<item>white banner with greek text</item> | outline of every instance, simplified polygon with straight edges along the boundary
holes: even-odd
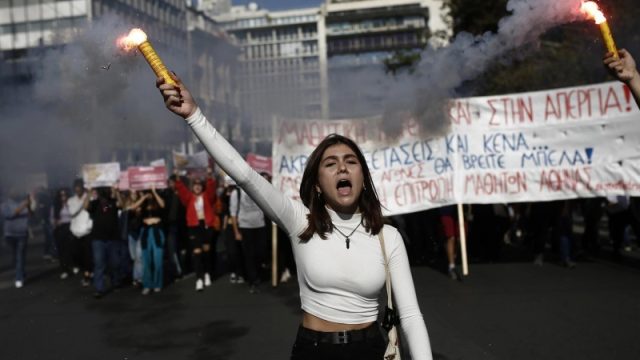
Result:
[[[448,109],[451,125],[448,135],[435,138],[420,137],[416,122],[409,121],[398,138],[388,139],[378,125],[380,119],[322,120],[290,120],[276,119],[274,123],[273,184],[293,198],[297,198],[301,178],[308,155],[330,133],[342,134],[356,141],[364,153],[386,215],[407,213],[455,203],[499,203],[554,200],[619,194],[640,195],[640,113],[628,89],[620,83],[612,82],[586,86],[508,95],[450,100]]]

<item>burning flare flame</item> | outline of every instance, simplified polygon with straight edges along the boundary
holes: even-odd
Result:
[[[607,21],[603,13],[599,8],[598,4],[593,1],[586,1],[581,6],[581,11],[589,16],[589,17],[594,19],[596,24],[601,24]]]
[[[118,39],[118,46],[122,48],[127,51],[137,48],[140,44],[144,43],[148,38],[145,32],[138,28],[135,28],[130,31],[128,35]]]

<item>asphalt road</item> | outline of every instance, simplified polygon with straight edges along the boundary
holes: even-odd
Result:
[[[117,359],[121,360],[166,359],[288,359],[300,317],[297,285],[293,281],[274,289],[264,284],[259,294],[249,294],[247,286],[230,284],[225,277],[220,278],[202,293],[195,293],[193,277],[170,285],[160,293],[143,296],[135,288],[125,288],[98,300],[94,299],[90,288],[82,288],[77,277],[61,281],[54,265],[40,258],[41,250],[32,250],[29,263],[30,279],[22,289],[14,289],[11,270],[3,260],[0,270],[0,359]],[[418,296],[429,332],[435,359],[640,359],[640,326],[640,271],[634,267],[598,260],[580,262],[575,270],[549,264],[538,268],[530,263],[517,263],[472,265],[470,276],[463,282],[454,282],[430,267],[414,267],[413,272]],[[8,259],[4,248],[0,259]]]

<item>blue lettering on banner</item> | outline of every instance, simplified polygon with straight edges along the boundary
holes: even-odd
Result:
[[[564,151],[549,150],[545,147],[544,147],[537,151],[522,154],[521,161],[521,167],[545,167],[566,166],[585,165],[589,163],[589,159],[584,155],[583,151],[577,150],[562,150]]]
[[[372,170],[377,170],[386,168],[390,168],[394,166],[407,166],[422,163],[433,160],[433,151],[428,141],[417,141],[410,143],[404,143],[395,147],[387,147],[376,149],[371,152],[364,152],[365,158],[367,162]]]
[[[461,135],[455,134],[453,135],[449,135],[445,136],[445,142],[447,151],[447,155],[460,152],[461,153],[467,153],[469,150],[468,139],[466,135]]]
[[[449,159],[447,158],[435,158],[434,163],[434,169],[435,173],[439,175],[445,173],[449,171],[453,171],[454,169]]]
[[[513,133],[511,134],[499,133],[493,134],[483,134],[483,145],[485,153],[494,154],[499,154],[509,152],[517,152],[530,149],[526,141],[525,136],[521,133]]]
[[[282,155],[281,159],[279,171],[280,174],[284,173],[291,174],[302,173],[304,170],[308,157],[309,156],[304,155],[290,156]]]
[[[462,154],[463,165],[465,170],[484,169],[505,169],[504,154],[497,154],[475,155],[466,155]]]

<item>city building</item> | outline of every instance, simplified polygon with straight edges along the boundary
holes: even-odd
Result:
[[[384,98],[388,92],[387,86],[389,77],[396,69],[406,65],[407,59],[419,59],[422,51],[429,43],[432,33],[429,24],[433,16],[431,12],[441,5],[441,1],[425,0],[328,0],[322,9],[326,20],[327,63],[329,76],[330,112],[332,118],[368,116],[381,114],[384,110]]]
[[[241,50],[237,79],[243,118],[251,132],[250,143],[269,145],[271,137],[271,120],[273,116],[296,118],[339,118],[365,116],[380,114],[390,72],[403,65],[399,59],[418,58],[426,45],[439,46],[443,42],[430,35],[436,32],[450,32],[441,15],[442,0],[328,0],[319,7],[284,11],[271,11],[259,8],[256,4],[228,7],[228,0],[202,0],[201,7],[211,9],[218,6],[216,11],[208,10],[230,35],[235,38]]]
[[[242,117],[247,123],[252,151],[270,152],[271,124],[274,115],[293,118],[326,118],[328,114],[326,64],[326,45],[324,33],[324,19],[319,8],[279,11],[270,11],[262,9],[253,3],[246,6],[233,6],[229,12],[221,14],[214,14],[214,17],[234,39],[242,51],[238,59],[237,84],[240,94],[240,106],[243,112]]]
[[[186,69],[186,73],[181,75],[196,97],[199,105],[208,113],[223,114],[215,121],[224,134],[240,130],[231,119],[237,111],[238,94],[234,87],[233,76],[238,50],[228,36],[215,21],[191,5],[200,5],[182,0],[1,0],[0,7],[0,80],[6,89],[27,88],[32,85],[34,75],[42,66],[41,55],[50,50],[61,49],[72,42],[77,35],[90,24],[109,14],[113,14],[124,23],[131,23],[143,28],[160,54],[185,54],[178,64]],[[154,143],[147,138],[137,143],[125,143],[113,151],[113,159],[125,163],[133,161],[153,160],[155,156],[166,153],[181,144],[182,150],[192,149],[196,141],[185,132],[183,124],[176,122],[174,132],[181,135],[178,143]],[[96,154],[97,159],[104,161],[104,154]]]

